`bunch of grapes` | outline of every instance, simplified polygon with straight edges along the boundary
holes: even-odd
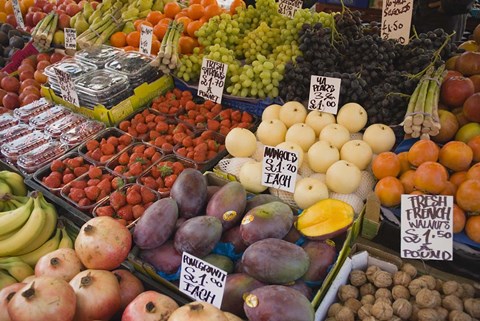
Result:
[[[280,31],[279,29],[271,28],[263,21],[256,29],[250,32],[245,36],[237,47],[236,50],[237,57],[244,58],[247,64],[251,63],[252,61],[256,59],[257,54],[260,54],[266,56],[279,44]]]
[[[238,21],[232,19],[232,16],[226,13],[220,14],[222,15],[212,17],[209,21],[202,26],[196,33],[199,42],[202,46],[207,47],[217,44],[228,49],[232,49],[236,47],[240,40],[240,26]]]
[[[295,43],[290,43],[292,44],[286,44],[280,45],[275,47],[272,52],[268,55],[268,59],[275,62],[275,65],[285,64],[295,59],[302,54],[299,48]]]
[[[178,78],[182,79],[186,82],[193,80],[198,80],[200,74],[202,61],[204,56],[199,47],[195,47],[191,55],[182,55],[180,58],[180,66],[176,68],[175,74]]]

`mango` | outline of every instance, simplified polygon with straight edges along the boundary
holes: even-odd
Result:
[[[198,170],[191,168],[187,168],[180,173],[172,186],[170,193],[170,197],[176,201],[178,205],[180,217],[191,218],[203,214],[207,203],[207,182],[205,176]]]
[[[240,317],[245,318],[245,313],[243,307],[244,299],[244,295],[246,295],[255,289],[266,285],[261,282],[244,273],[235,273],[227,275],[224,294],[221,306],[221,310],[229,312],[234,314]]]
[[[213,253],[208,255],[203,258],[202,259],[207,262],[228,273],[232,273],[234,269],[234,264],[232,260],[229,257]]]
[[[313,240],[325,240],[339,235],[346,231],[352,224],[354,219],[354,208],[349,204],[340,200],[327,198],[319,201],[306,209],[299,215],[295,225],[298,230],[306,237]]]
[[[242,257],[242,268],[245,273],[260,281],[271,284],[284,284],[292,282],[302,277],[308,269],[310,262],[308,255],[300,246],[296,245],[280,239],[268,238],[250,245],[245,251]]]
[[[263,205],[272,202],[276,201],[280,201],[282,200],[278,197],[274,195],[270,194],[258,194],[247,200],[245,211],[246,212],[257,206]]]
[[[175,229],[176,222],[178,218],[178,207],[176,201],[170,198],[164,198],[157,201],[147,208],[136,224],[133,233],[133,240],[138,247],[142,249],[153,249],[160,246],[171,237]]]
[[[211,216],[198,216],[189,219],[183,223],[175,233],[174,241],[174,245],[178,252],[182,253],[185,251],[190,254],[195,256],[201,258],[209,254],[214,248],[217,242],[220,240],[222,232],[222,224],[218,218]]]
[[[242,238],[246,244],[252,244],[260,240],[268,238],[276,238],[281,239],[287,235],[293,224],[294,218],[292,210],[288,205],[282,202],[275,201],[255,207],[246,213],[240,226],[240,231]]]
[[[221,187],[211,198],[208,202],[206,209],[206,215],[216,217],[221,220],[224,232],[238,224],[241,220],[243,216],[246,204],[246,192],[244,187],[238,182],[232,181]]]
[[[309,241],[302,246],[302,247],[308,255],[310,259],[310,265],[306,273],[302,277],[303,280],[312,282],[321,281],[325,278],[328,272],[329,267],[336,261],[337,254],[334,242],[328,241],[324,242],[320,241]]]
[[[158,271],[163,272],[167,274],[172,274],[176,273],[181,264],[181,254],[176,250],[174,246],[173,241],[169,240],[159,247],[153,249],[143,250],[139,251],[139,257],[147,263],[151,265]]]
[[[315,314],[313,307],[306,297],[296,290],[282,285],[269,285],[255,289],[246,296],[244,304],[244,310],[249,321],[263,321],[267,320],[284,321],[313,321]]]
[[[234,250],[236,254],[242,253],[247,247],[241,236],[240,230],[240,226],[236,226],[224,232],[222,236],[221,241],[225,243],[231,243],[233,246]]]
[[[208,185],[207,188],[207,203],[211,198],[221,187],[222,186],[212,185]]]
[[[296,280],[294,283],[286,284],[284,285],[287,286],[298,291],[302,294],[310,301],[313,299],[313,292],[312,288],[307,285],[304,280],[298,279],[300,280]]]
[[[297,230],[295,226],[292,226],[290,230],[287,234],[287,235],[282,239],[291,243],[295,243],[301,239],[302,238],[302,234]]]

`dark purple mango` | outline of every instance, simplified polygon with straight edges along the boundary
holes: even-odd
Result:
[[[180,173],[172,187],[170,193],[170,197],[176,201],[178,205],[180,217],[191,218],[203,214],[207,203],[207,182],[205,176],[198,170],[191,168],[187,168]]]
[[[300,280],[296,280],[293,284],[288,284],[284,285],[287,286],[300,292],[301,293],[310,301],[313,299],[313,292],[312,288],[307,285],[303,280],[299,279]]]
[[[298,291],[288,287],[280,285],[268,285],[256,289],[246,296],[244,304],[244,310],[249,321],[263,321],[267,320],[276,321],[314,321],[315,312],[312,305],[307,298]]]
[[[233,272],[234,268],[234,264],[232,260],[229,257],[222,255],[212,253],[202,258],[202,260],[203,260],[228,273],[228,274]]]
[[[169,239],[173,233],[175,229],[176,222],[178,218],[178,207],[176,201],[170,198],[164,198],[157,201],[147,208],[136,224],[133,233],[133,240],[138,247],[142,249],[153,249],[159,247]]]
[[[178,252],[182,253],[185,251],[190,254],[195,256],[201,258],[209,254],[214,248],[216,244],[221,238],[222,228],[221,222],[218,218],[211,216],[198,216],[189,219],[183,223],[175,233],[174,244]]]
[[[175,248],[172,241],[168,241],[161,246],[154,249],[142,250],[140,251],[139,256],[142,259],[147,263],[151,264],[156,270],[169,274],[176,273],[181,264],[181,260],[182,256]]]
[[[208,185],[207,188],[207,203],[211,198],[221,187],[222,186],[212,185]]]
[[[274,195],[270,194],[258,194],[247,200],[245,211],[246,212],[257,206],[263,205],[272,202],[277,201],[281,202],[280,198]]]
[[[287,235],[282,239],[291,243],[295,243],[300,240],[300,239],[302,236],[302,234],[298,231],[294,225],[293,225]]]
[[[240,226],[236,226],[224,232],[221,239],[221,242],[227,243],[231,243],[233,245],[235,253],[238,254],[242,253],[247,247],[247,246],[243,240],[240,233]]]
[[[245,318],[245,313],[243,307],[244,299],[244,295],[249,293],[255,289],[266,285],[261,282],[244,273],[235,273],[227,275],[224,294],[221,306],[221,310],[229,312],[234,314],[242,318]]]
[[[329,242],[317,241],[309,241],[302,246],[305,251],[308,255],[310,259],[310,265],[306,273],[302,277],[303,280],[312,282],[321,281],[325,278],[328,272],[328,268],[335,262],[337,255],[334,243]]]
[[[212,196],[207,205],[206,211],[206,215],[217,217],[221,221],[224,231],[233,227],[239,223],[243,216],[246,204],[246,189],[238,182],[232,181],[223,186]]]

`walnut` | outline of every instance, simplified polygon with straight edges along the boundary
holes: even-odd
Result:
[[[366,318],[371,316],[371,309],[373,305],[371,304],[364,304],[357,312],[358,318],[362,320],[365,320]]]
[[[393,284],[396,285],[402,285],[406,287],[407,287],[410,282],[411,282],[411,278],[409,274],[403,271],[397,271],[393,276]]]
[[[391,300],[392,298],[392,294],[390,290],[386,288],[379,288],[375,293],[375,298],[377,299],[381,297],[383,297],[387,298]]]
[[[440,293],[434,290],[430,290],[426,288],[425,288],[423,289],[422,289],[417,293],[415,297],[416,301],[420,308],[434,308],[441,305],[441,298]]]
[[[393,310],[393,313],[398,316],[402,319],[407,321],[410,317],[412,313],[413,308],[411,303],[408,300],[401,298],[396,300],[395,301],[392,306]]]
[[[349,298],[349,299],[345,301],[344,305],[354,312],[354,314],[358,314],[357,313],[361,306],[362,308],[362,303],[358,300],[354,298]]]
[[[458,297],[454,295],[446,295],[442,300],[442,306],[448,310],[450,311],[452,310],[456,310],[463,311],[463,304],[462,300]]]
[[[372,265],[368,267],[365,273],[367,278],[369,282],[373,283],[373,279],[374,275],[377,271],[381,271],[381,270],[378,266]]]
[[[371,310],[371,314],[377,319],[382,321],[386,321],[390,319],[393,315],[393,309],[391,305],[387,303],[383,302],[377,302],[372,306]]]
[[[465,300],[464,301],[464,307],[466,312],[471,316],[478,319],[480,318],[480,299],[476,298],[469,298]]]
[[[365,321],[377,321],[377,319],[375,317],[371,316],[368,317],[362,320]]]
[[[383,271],[380,270],[380,271],[375,272],[375,273],[373,277],[373,282],[376,287],[381,288],[386,288],[392,285],[392,281],[393,283],[392,276],[389,272]]]
[[[409,263],[405,263],[400,269],[408,274],[409,274],[412,279],[415,278],[417,274],[417,270],[413,265]]]
[[[340,303],[333,303],[329,308],[327,313],[328,317],[334,317],[339,310],[343,307]]]
[[[412,301],[410,301],[412,305],[412,314],[410,318],[411,321],[418,321],[418,313],[420,310],[420,309],[416,303],[412,303]]]
[[[437,311],[437,312],[439,316],[439,321],[446,321],[448,319],[449,311],[446,309],[442,307],[438,307],[434,309]]]
[[[423,275],[418,278],[419,279],[423,280],[427,283],[428,289],[433,290],[436,288],[436,280],[433,276],[427,275]]]
[[[436,285],[435,290],[439,291],[441,294],[443,291],[442,289],[444,281],[440,279],[436,279]]]
[[[419,279],[416,279],[411,281],[408,287],[409,291],[412,296],[416,296],[416,295],[421,289],[428,288],[428,287],[427,283],[423,280]]]
[[[363,305],[367,304],[371,304],[373,305],[375,301],[375,297],[373,295],[369,294],[366,295],[361,298],[361,302]]]
[[[461,286],[462,286],[464,291],[463,292],[463,298],[473,298],[475,294],[475,288],[470,284],[466,283],[462,283]]]
[[[392,300],[388,298],[384,297],[380,297],[374,301],[376,302],[374,303],[381,302],[391,305],[392,304]]]
[[[460,285],[458,282],[454,281],[447,281],[443,283],[442,288],[443,294],[447,295],[454,294],[457,292]]]
[[[366,283],[367,282],[367,278],[365,272],[361,270],[352,270],[349,277],[351,285],[358,287],[359,287]]]
[[[374,295],[376,291],[376,289],[374,285],[370,283],[366,283],[360,287],[360,295],[363,296],[367,295],[369,294]]]
[[[335,319],[338,321],[354,321],[355,318],[354,315],[353,311],[346,307],[342,307],[335,315]]]
[[[468,314],[464,312],[456,310],[451,310],[453,311],[450,311],[448,318],[449,321],[472,321],[472,317]]]
[[[388,321],[400,321],[403,320],[399,317],[395,315],[393,315],[391,319]]]
[[[418,311],[418,321],[438,321],[438,314],[436,310],[431,308],[423,308]]]
[[[395,285],[392,289],[392,291],[391,291],[393,299],[395,300],[399,298],[403,298],[408,300],[410,297],[410,293],[408,289],[405,286],[401,285]]]
[[[339,299],[343,302],[344,302],[350,298],[357,298],[359,294],[359,290],[355,287],[351,285],[341,285],[339,289],[337,294]]]

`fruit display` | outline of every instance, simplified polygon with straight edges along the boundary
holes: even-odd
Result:
[[[5,22],[3,23],[0,22],[0,69],[7,65],[14,53],[24,47],[30,37],[29,34],[15,28],[16,26]]]

